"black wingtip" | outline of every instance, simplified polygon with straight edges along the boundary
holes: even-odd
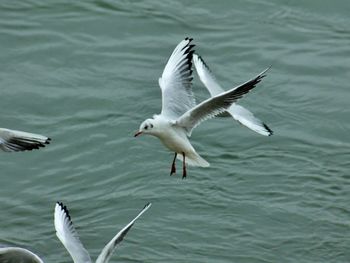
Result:
[[[271,69],[272,65],[270,65],[270,66],[266,68],[263,72],[260,73],[261,78],[265,77],[266,76],[268,71]]]
[[[264,128],[269,132],[268,136],[272,136],[274,133],[264,122],[263,124]]]
[[[204,60],[200,54],[199,56],[196,52],[196,54],[198,57],[198,58],[207,69],[209,72],[212,72],[208,65],[207,64]]]
[[[187,52],[190,52],[195,46],[195,44],[190,44],[193,39],[194,38],[190,38],[186,37],[185,40],[188,40],[187,46],[186,44],[182,49],[182,50],[187,49]]]
[[[263,78],[264,78],[268,75],[267,74],[266,75],[267,71],[271,68],[269,67],[267,68],[259,74],[259,75],[254,78],[256,79],[253,79],[253,81],[254,83],[255,81],[254,86],[261,82]]]
[[[189,71],[190,81],[192,81],[192,77],[191,77],[193,72],[192,69],[192,63],[194,51],[193,48],[196,46],[193,44],[189,44],[192,40],[192,38],[189,38],[189,43],[182,49],[186,49],[185,51],[187,63],[188,69]]]
[[[230,90],[229,92],[234,92],[233,94],[234,96],[228,100],[232,103],[234,101],[236,101],[241,98],[246,94],[256,87],[257,84],[261,82],[261,81],[266,75],[265,76],[266,71],[270,68],[267,68],[255,77],[252,79],[242,84],[237,87]]]
[[[38,149],[41,147],[45,147],[46,141],[44,142],[39,142],[38,140],[32,139],[28,139],[22,138],[15,137],[11,138],[7,141],[5,143],[7,147],[14,151],[30,151],[34,149]]]
[[[61,202],[57,201],[56,203],[59,205],[66,215],[69,220],[70,221],[71,221],[71,217],[69,213],[68,208]]]
[[[149,202],[142,208],[144,209],[152,205],[152,204],[153,203]]]

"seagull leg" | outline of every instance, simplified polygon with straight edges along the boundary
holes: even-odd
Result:
[[[183,153],[183,174],[182,179],[186,178],[187,173],[186,170],[185,154],[183,151],[182,155]]]
[[[176,168],[175,163],[177,155],[176,151],[175,154],[171,168],[171,172],[170,175],[172,175],[176,173]]]

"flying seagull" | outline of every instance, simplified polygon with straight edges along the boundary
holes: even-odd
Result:
[[[54,219],[54,223],[57,236],[72,257],[74,263],[91,263],[92,261],[88,253],[81,243],[71,220],[67,207],[58,201],[55,206]],[[26,249],[18,247],[0,247],[0,263],[44,263],[44,261],[38,256],[32,252]],[[96,263],[107,263],[117,246],[123,239],[139,217],[152,205],[148,202],[135,218],[131,221],[120,231],[112,239],[103,249],[96,261]]]
[[[271,136],[273,132],[266,124],[254,116],[250,111],[239,105],[234,102],[227,111],[233,118],[243,125],[256,132],[262,135]],[[218,83],[215,77],[207,65],[202,58],[203,57],[196,55],[198,54],[193,54],[193,61],[198,75],[201,81],[207,89],[212,97],[224,92],[224,91]]]
[[[150,119],[146,119],[140,126],[134,137],[138,136],[142,134],[148,134],[158,137],[165,146],[175,153],[171,168],[171,175],[176,172],[175,161],[178,158],[183,161],[183,178],[186,178],[186,163],[193,166],[208,167],[209,163],[201,157],[197,153],[187,138],[191,136],[192,130],[202,122],[226,111],[235,102],[255,87],[265,75],[266,70],[247,82],[234,88],[216,95],[196,105],[191,85],[192,77],[192,69],[193,47],[191,38],[186,38],[178,44],[168,61],[159,82],[162,93],[162,106],[161,113]],[[177,156],[182,154],[182,159]]]
[[[42,135],[25,132],[13,130],[2,128],[0,128],[0,149],[6,152],[13,152],[30,150],[37,149],[41,147],[45,147],[45,145],[50,143],[51,139],[47,137]]]
[[[89,254],[83,246],[74,227],[69,214],[67,207],[61,203],[57,201],[55,208],[54,219],[54,223],[56,231],[57,236],[61,242],[65,247],[73,259],[74,263],[91,263],[92,261]],[[116,234],[113,238],[103,249],[96,261],[96,263],[107,263],[117,246],[123,239],[134,224],[137,219],[148,209],[149,209],[152,203],[147,203],[144,207],[135,218],[131,221],[121,230]]]

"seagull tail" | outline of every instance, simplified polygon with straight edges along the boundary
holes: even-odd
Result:
[[[190,165],[191,166],[208,167],[211,165],[204,159],[195,152],[192,153],[187,153],[185,158],[186,164]],[[176,158],[182,161],[183,161],[183,157],[182,154],[178,154]]]

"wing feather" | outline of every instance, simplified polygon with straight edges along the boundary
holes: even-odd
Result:
[[[215,96],[223,92],[224,92],[224,90],[218,83],[215,77],[208,66],[202,58],[203,57],[196,55],[198,54],[193,54],[193,60],[196,70],[201,82],[202,82],[212,96]]]
[[[169,59],[165,67],[162,75],[159,79],[159,83],[162,93],[162,106],[161,115],[174,120],[176,119],[188,110],[194,107],[196,103],[194,97],[191,84],[192,80],[192,56],[194,51],[191,49],[195,46],[191,44],[192,38],[186,38],[177,45]]]
[[[236,101],[255,87],[262,79],[269,68],[268,68],[252,79],[239,86],[208,99],[199,104],[195,107],[184,114],[176,120],[175,124],[185,128],[190,137],[192,130],[202,122],[206,120],[214,117],[219,114],[224,112]]]
[[[74,227],[69,214],[67,207],[61,203],[57,201],[55,208],[54,219],[54,223],[56,231],[56,235],[65,247],[73,259],[74,263],[91,263],[91,259],[88,253],[82,244]]]
[[[46,144],[49,144],[51,139],[47,137],[42,135],[25,132],[13,130],[2,128],[0,128],[0,149],[7,152],[22,151],[37,149],[41,147],[45,147]]]
[[[243,125],[256,132],[262,135],[266,136],[270,136],[274,133],[273,132],[266,124],[259,119],[254,116],[250,111],[243,107],[237,104],[233,104],[227,111],[233,118]]]
[[[147,203],[144,207],[134,219],[129,223],[120,231],[114,236],[114,237],[103,249],[96,261],[96,263],[107,263],[117,246],[123,239],[134,224],[137,219],[147,210],[151,207],[151,203]]]
[[[258,133],[265,136],[269,136],[273,134],[273,131],[263,122],[259,119],[254,116],[250,111],[239,105],[235,103],[226,111],[229,113],[228,116],[230,115],[241,124]],[[211,96],[215,96],[219,94],[224,91],[218,83],[215,77],[208,66],[205,62],[202,57],[196,54],[193,54],[193,59],[196,70],[199,77],[201,81],[207,89],[210,92]]]

